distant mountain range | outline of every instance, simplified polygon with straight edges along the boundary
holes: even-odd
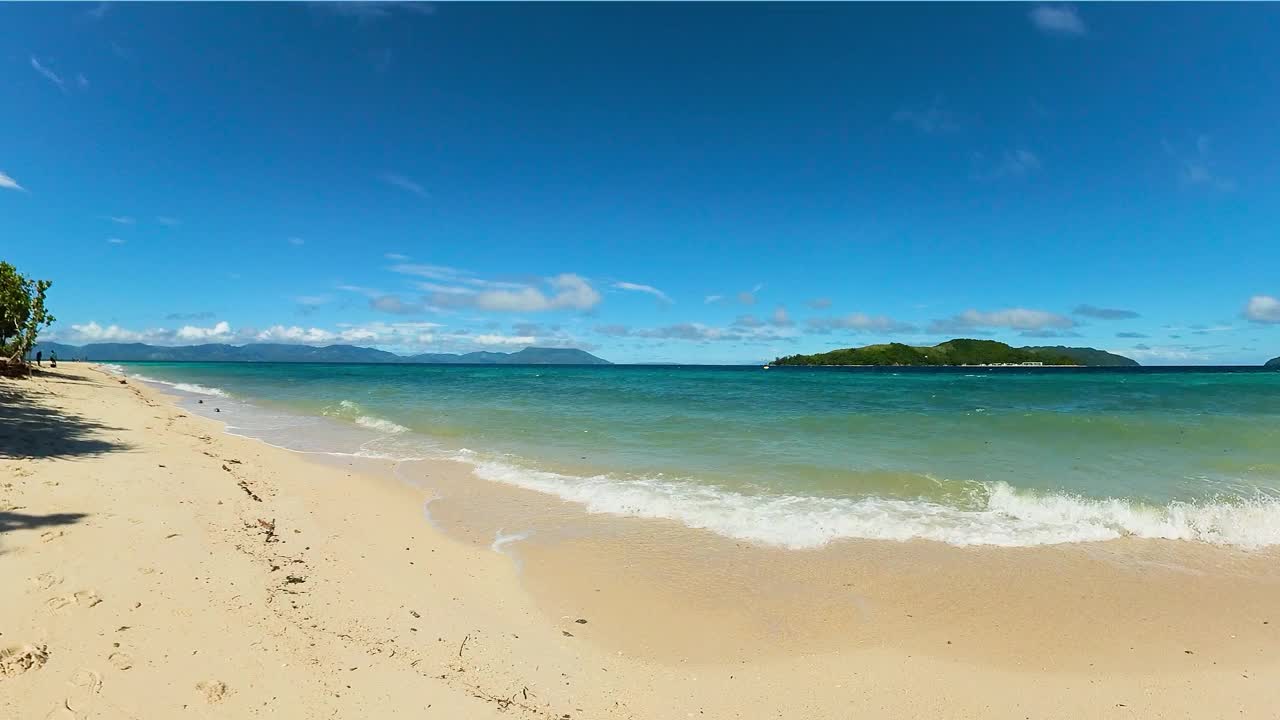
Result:
[[[214,361],[261,362],[328,362],[434,364],[555,364],[606,365],[610,362],[579,349],[530,347],[511,353],[481,351],[462,354],[432,353],[404,356],[376,349],[346,345],[333,345],[321,347],[287,344],[251,344],[240,346],[224,344],[208,344],[188,346],[156,346],[139,343],[98,343],[76,346],[52,342],[38,343],[32,352],[41,351],[47,359],[54,352],[61,359],[85,359],[104,362],[117,361],[209,362]]]
[[[772,364],[805,366],[824,365],[908,366],[953,366],[1036,363],[1045,365],[1106,367],[1139,366],[1138,362],[1126,357],[1091,348],[1075,348],[1060,346],[1015,348],[1003,343],[989,340],[953,339],[934,346],[911,346],[899,343],[892,343],[842,349],[813,355],[796,355],[778,358]]]

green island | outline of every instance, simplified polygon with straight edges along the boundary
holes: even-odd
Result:
[[[780,366],[996,366],[1021,365],[1111,367],[1135,367],[1140,364],[1129,358],[1093,348],[1075,348],[1062,346],[1026,347],[1016,348],[998,341],[970,339],[953,339],[934,346],[913,346],[900,343],[877,344],[806,355],[800,354],[778,358],[770,364]]]
[[[1273,367],[1280,368],[1280,357],[1276,357],[1271,359],[1264,363],[1264,367]]]

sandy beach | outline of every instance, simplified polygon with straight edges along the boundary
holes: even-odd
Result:
[[[252,717],[809,718],[1206,718],[1273,717],[1280,704],[1280,573],[1275,550],[1249,551],[1181,541],[1125,540],[1032,548],[959,548],[928,542],[840,542],[813,552],[762,548],[662,521],[593,516],[557,499],[475,479],[463,464],[432,462],[430,488],[403,482],[389,463],[322,460],[225,433],[219,422],[189,413],[153,389],[85,365],[65,363],[28,381],[0,381],[0,718]],[[495,532],[513,526],[558,528],[557,541],[494,544]]]

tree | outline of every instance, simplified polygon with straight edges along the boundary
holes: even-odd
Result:
[[[0,359],[9,365],[26,364],[26,356],[34,346],[40,330],[52,324],[56,319],[45,308],[46,293],[53,283],[47,280],[33,280],[20,274],[11,263],[0,261]]]

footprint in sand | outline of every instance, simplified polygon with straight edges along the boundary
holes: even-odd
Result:
[[[28,671],[38,669],[44,665],[48,658],[49,653],[45,645],[24,645],[0,649],[0,677],[14,677]]]
[[[43,542],[49,542],[64,536],[64,532],[61,530],[54,530],[42,533],[40,537]]]
[[[72,677],[69,682],[74,688],[64,701],[63,708],[72,712],[74,717],[78,717],[82,714],[90,714],[97,695],[101,692],[102,683],[101,676],[98,672],[86,669],[79,669]]]
[[[198,682],[195,687],[201,692],[205,699],[210,704],[215,704],[225,698],[230,692],[227,686],[222,681],[210,680]]]
[[[45,716],[44,720],[80,720],[80,716],[71,710],[71,708],[65,705],[61,705],[49,711]]]
[[[100,673],[87,669],[78,669],[69,682],[75,686],[96,695],[101,692],[102,682]]]
[[[77,591],[69,595],[59,596],[52,598],[46,602],[46,607],[53,612],[59,612],[75,606],[93,607],[102,602],[102,598],[93,590]]]
[[[35,577],[30,578],[30,582],[35,586],[36,590],[42,591],[51,589],[62,582],[62,577],[53,573],[43,573]]]
[[[133,667],[133,660],[129,654],[121,652],[113,652],[108,657],[108,661],[116,668],[120,670],[127,670]]]

